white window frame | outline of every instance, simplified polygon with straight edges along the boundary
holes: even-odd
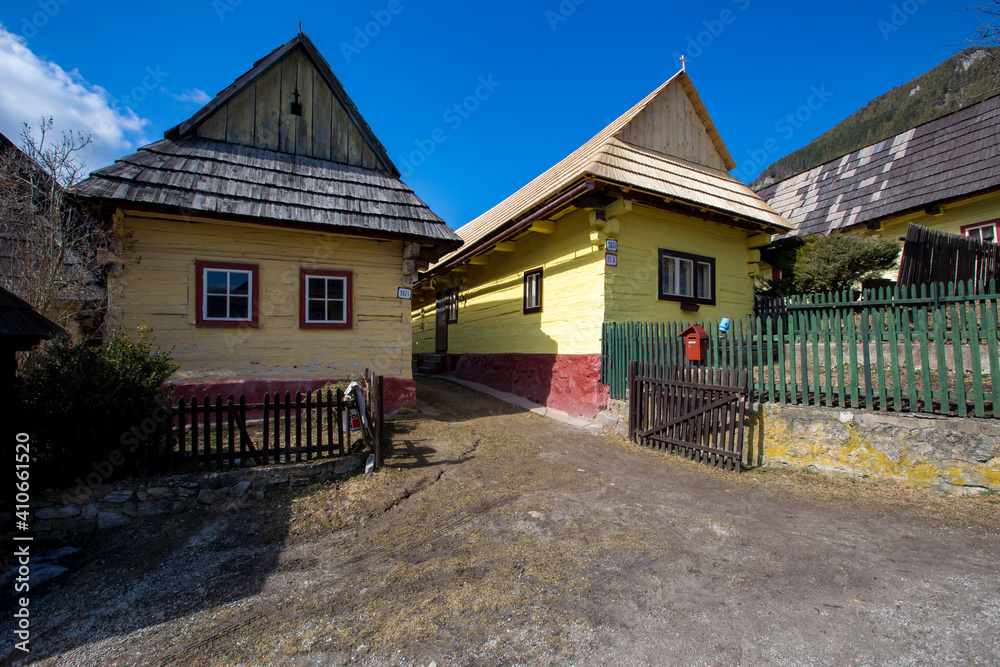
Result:
[[[254,289],[254,272],[250,270],[225,268],[216,268],[208,266],[202,268],[202,319],[207,322],[253,322]],[[223,273],[227,274],[226,285],[227,291],[225,295],[209,293],[208,273]],[[227,317],[210,317],[208,313],[210,296],[215,297],[226,296]],[[244,319],[230,316],[233,297],[247,298],[247,315]],[[235,274],[246,275],[248,287],[246,295],[232,293],[232,282],[231,277]]]
[[[996,243],[1000,242],[998,238],[1000,235],[1000,225],[997,220],[992,220],[974,224],[963,226],[961,230],[963,235],[970,238],[974,238],[978,240],[983,240],[981,234],[980,230],[987,229],[991,229],[993,233],[992,242]],[[969,232],[979,232],[975,234]]]
[[[526,271],[524,275],[523,304],[523,314],[532,314],[541,312],[542,308],[543,292],[543,269],[539,268],[530,271]]]
[[[690,301],[702,304],[715,305],[715,262],[714,258],[661,248],[659,248],[659,276],[658,295],[661,300]],[[703,274],[700,281],[699,274]]]
[[[305,278],[305,293],[303,297],[306,301],[304,314],[306,324],[329,324],[344,325],[348,324],[350,294],[348,293],[350,285],[347,276],[335,276],[306,273]],[[342,302],[342,318],[338,320],[328,319],[311,319],[310,314],[310,304],[314,301],[324,301],[324,314],[329,312],[328,306],[330,302]],[[312,297],[310,291],[310,280],[323,280],[325,297],[321,299]],[[342,297],[338,299],[329,297],[329,281],[340,281],[342,286]]]

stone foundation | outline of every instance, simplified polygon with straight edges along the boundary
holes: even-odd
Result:
[[[141,480],[116,482],[98,486],[80,485],[74,489],[44,492],[32,505],[33,517],[31,523],[32,532],[41,536],[64,532],[89,532],[126,525],[138,519],[263,500],[268,495],[286,489],[324,482],[336,476],[352,473],[363,465],[364,455],[358,454],[302,464],[295,464],[194,475],[187,475]]]
[[[954,492],[1000,491],[1000,423],[996,420],[889,414],[797,406],[766,404],[749,417],[745,441],[748,462],[754,465],[784,465],[844,475],[889,480],[911,486],[929,487]]]

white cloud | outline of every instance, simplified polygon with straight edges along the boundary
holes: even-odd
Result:
[[[36,132],[40,118],[52,117],[55,131],[82,131],[91,135],[93,143],[80,153],[89,170],[98,169],[131,152],[138,146],[147,143],[142,130],[149,122],[130,109],[117,109],[113,98],[104,88],[88,82],[75,70],[68,72],[55,63],[39,57],[32,52],[21,37],[10,32],[0,25],[0,131],[16,144],[20,145],[21,124],[27,122]]]
[[[212,99],[205,91],[197,88],[193,88],[180,94],[172,94],[172,97],[176,100],[187,103],[191,103],[199,105],[204,105]]]

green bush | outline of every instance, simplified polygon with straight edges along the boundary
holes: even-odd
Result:
[[[136,408],[144,398],[150,406],[169,397],[160,387],[177,368],[169,353],[153,348],[153,336],[148,328],[141,326],[135,340],[119,329],[99,347],[88,341],[72,342],[67,338],[52,342],[26,360],[18,376],[18,388],[23,405],[18,418],[25,421],[20,429],[32,434],[33,449],[38,457],[38,471],[47,484],[58,485],[91,472],[91,465],[106,458],[107,452],[119,446],[120,438],[116,436],[109,438],[99,425],[116,423],[117,418],[130,419],[123,411],[126,399],[132,399]],[[114,400],[119,401],[119,411],[116,417],[111,408]],[[105,410],[95,410],[102,401],[105,405]]]
[[[150,401],[165,397],[160,387],[178,367],[171,358],[169,353],[153,348],[153,333],[144,325],[139,327],[137,339],[133,340],[122,330],[118,330],[101,345],[97,346],[85,341],[74,343],[65,338],[54,342],[28,359],[19,377],[22,398],[33,410],[50,406],[55,409],[73,404],[80,406],[92,406],[101,401],[108,403],[114,400],[139,399],[145,398]]]
[[[813,235],[806,238],[804,245],[798,248],[793,270],[795,290],[800,293],[839,291],[851,289],[866,281],[880,278],[882,274],[896,266],[901,246],[899,242],[877,236],[863,236],[834,233],[829,235]]]

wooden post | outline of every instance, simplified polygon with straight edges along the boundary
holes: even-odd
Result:
[[[637,380],[638,372],[638,362],[634,360],[629,362],[629,372],[628,377],[629,389],[628,393],[629,409],[629,423],[628,436],[630,441],[635,442],[636,424],[638,412]]]
[[[375,377],[374,388],[374,394],[375,404],[373,412],[373,417],[375,421],[374,430],[374,457],[375,455],[374,468],[377,470],[383,466],[384,430],[384,377],[380,375]]]
[[[186,452],[186,422],[185,415],[186,403],[184,397],[178,400],[178,428],[179,450],[179,469],[181,475],[187,473]]]
[[[336,408],[337,432],[339,455],[343,456],[345,454],[344,431],[344,407],[343,390],[339,388],[336,391]]]

